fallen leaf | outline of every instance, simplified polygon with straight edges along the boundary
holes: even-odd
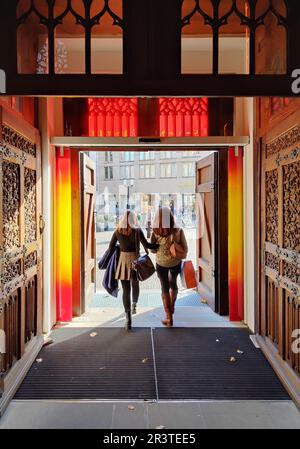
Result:
[[[230,356],[230,361],[231,363],[235,363],[236,362],[236,358],[232,356],[231,358]]]
[[[37,364],[38,363],[40,363],[44,360],[41,358],[40,358],[36,359]]]
[[[133,411],[135,410],[135,407],[133,405],[129,405],[128,408],[128,410]]]
[[[243,351],[239,349],[237,349],[237,353],[240,354],[244,354],[244,351]]]
[[[159,425],[155,427],[157,428],[155,429],[165,429],[165,426],[161,425]]]
[[[142,361],[142,363],[146,363],[148,360],[148,358],[144,358]]]
[[[96,332],[92,332],[90,335],[90,337],[94,337],[98,335],[98,333]]]

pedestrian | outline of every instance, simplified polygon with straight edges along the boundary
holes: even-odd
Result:
[[[131,329],[132,323],[132,319],[131,314],[136,314],[136,309],[140,291],[139,284],[136,273],[132,268],[132,262],[136,260],[138,255],[137,241],[140,241],[144,247],[153,250],[158,249],[158,243],[149,243],[146,239],[141,229],[138,225],[137,215],[134,212],[127,210],[121,218],[116,230],[115,231],[112,236],[109,247],[109,251],[112,251],[119,242],[120,248],[120,254],[115,275],[115,278],[121,281],[123,293],[123,302],[126,318],[126,322],[125,326],[128,330]],[[131,294],[132,296],[132,308],[131,305]]]
[[[161,284],[161,292],[164,309],[166,314],[166,318],[162,322],[165,326],[169,327],[173,326],[173,315],[175,311],[175,304],[178,293],[177,278],[181,270],[182,259],[186,258],[188,250],[187,243],[183,229],[177,226],[172,211],[167,207],[162,207],[156,212],[152,226],[153,230],[151,237],[151,244],[157,243],[160,247],[156,250],[152,250],[156,255],[156,271]]]
[[[151,206],[148,206],[147,215],[147,227],[146,225],[147,231],[147,238],[150,238],[151,236]]]
[[[116,225],[118,224],[119,220],[120,213],[119,206],[119,202],[116,202],[115,208],[116,214]]]

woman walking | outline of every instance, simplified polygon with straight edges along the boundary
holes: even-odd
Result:
[[[137,278],[136,273],[132,268],[132,262],[137,259],[139,248],[139,240],[144,247],[154,250],[159,246],[155,243],[151,244],[146,239],[140,227],[138,227],[136,214],[130,211],[126,211],[119,223],[111,239],[109,250],[113,250],[118,242],[120,246],[120,255],[116,271],[115,278],[121,281],[123,293],[123,302],[126,318],[126,322],[125,326],[128,330],[131,329],[132,322],[131,313],[135,314],[140,291],[139,286],[139,282]],[[131,293],[132,295],[132,311],[131,308]]]
[[[173,326],[173,315],[175,311],[175,304],[178,293],[177,278],[181,270],[181,260],[186,257],[188,251],[188,247],[183,229],[176,226],[174,216],[171,210],[166,207],[161,207],[156,213],[153,224],[153,231],[151,237],[151,243],[160,245],[157,251],[151,251],[156,253],[156,270],[161,284],[163,305],[166,314],[166,318],[162,322],[165,326],[169,327]],[[178,255],[174,249],[174,244],[178,248]]]

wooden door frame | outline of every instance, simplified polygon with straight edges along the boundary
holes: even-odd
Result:
[[[43,323],[43,302],[42,285],[43,267],[42,262],[43,240],[42,191],[41,143],[39,131],[22,118],[19,114],[2,105],[0,109],[0,144],[2,148],[1,155],[2,160],[19,166],[20,203],[19,230],[20,241],[18,246],[6,249],[2,245],[2,226],[0,230],[0,270],[2,275],[2,265],[6,258],[11,263],[18,261],[21,270],[8,282],[1,284],[0,306],[2,307],[8,298],[17,292],[20,301],[18,309],[19,319],[18,334],[18,355],[12,365],[5,373],[0,380],[0,417],[5,410],[42,346],[44,340],[42,335]],[[35,218],[36,222],[35,231],[35,238],[31,237],[27,243],[25,236],[25,207],[24,203],[25,191],[25,179],[26,169],[35,171]],[[2,216],[3,212],[2,203],[3,195],[0,191],[0,220],[2,225]],[[1,182],[4,174],[0,173]],[[35,293],[33,300],[31,291]],[[36,278],[36,283],[30,284]],[[27,316],[27,328],[26,325],[26,314]],[[30,185],[30,175],[28,181]]]
[[[79,160],[80,174],[80,208],[81,238],[81,258],[80,256],[81,264],[81,307],[81,313],[85,313],[87,304],[87,299],[86,295],[87,293],[86,278],[86,274],[87,266],[88,262],[86,258],[86,250],[85,246],[86,240],[85,236],[82,236],[85,230],[85,194],[88,193],[94,194],[93,205],[95,204],[95,197],[96,183],[94,178],[94,185],[86,185],[85,178],[85,169],[90,167],[91,169],[90,161],[86,162],[87,155],[83,152],[79,153],[80,162]],[[95,229],[93,229],[93,252],[95,261],[94,268],[94,273],[96,269],[96,254],[95,237],[94,233]],[[92,224],[95,228],[94,217],[94,209],[93,212]],[[94,174],[96,174],[96,167],[92,167],[94,168]],[[94,278],[94,284],[96,281]]]
[[[79,167],[75,160],[79,158],[79,152],[90,151],[123,151],[121,150],[145,151],[145,149],[165,149],[177,151],[185,151],[196,150],[210,151],[214,150],[225,154],[231,146],[244,147],[248,145],[250,141],[248,136],[220,136],[198,137],[176,138],[110,138],[88,137],[60,136],[52,136],[50,144],[56,147],[72,149],[71,154],[76,154],[73,163]],[[80,293],[79,297],[77,285],[73,290],[73,302],[73,315],[78,317],[82,312],[82,302],[81,298],[82,286],[80,288]],[[79,176],[79,169],[77,173],[78,184],[72,177],[72,188],[73,208],[78,202],[80,197]],[[72,243],[77,247],[76,255],[81,252],[81,244],[78,238]],[[75,226],[78,230],[78,222]],[[222,313],[226,313],[225,308]]]
[[[196,193],[200,194],[212,194],[213,208],[213,216],[211,225],[209,230],[207,229],[209,226],[208,220],[204,217],[206,232],[212,231],[210,236],[208,236],[211,256],[211,265],[207,267],[208,263],[204,259],[200,257],[200,246],[202,246],[201,240],[198,242],[197,249],[197,267],[206,273],[210,270],[210,278],[212,278],[212,286],[211,290],[212,296],[208,295],[206,297],[203,295],[214,312],[218,312],[219,284],[216,280],[219,275],[218,252],[218,246],[216,243],[216,239],[218,240],[218,215],[218,195],[216,190],[218,177],[218,154],[215,152],[196,162]],[[207,167],[212,167],[212,178],[209,182],[201,183],[199,182],[198,173],[201,169],[205,169]],[[205,215],[205,204],[203,200],[203,211]]]
[[[281,331],[279,337],[278,347],[267,337],[263,335],[266,333],[266,326],[265,319],[262,318],[263,311],[261,309],[265,289],[264,259],[264,251],[262,246],[265,229],[264,216],[264,210],[265,206],[264,201],[265,197],[263,177],[265,173],[263,164],[265,163],[264,158],[266,144],[269,144],[288,132],[293,129],[300,120],[300,113],[299,108],[291,107],[289,111],[285,111],[273,120],[273,122],[264,123],[262,127],[258,126],[256,131],[255,154],[254,166],[256,170],[254,174],[254,199],[256,207],[254,213],[255,227],[254,225],[255,239],[255,300],[255,329],[257,341],[266,357],[272,366],[281,381],[300,410],[300,381],[299,377],[289,364],[282,356],[281,352],[283,343]],[[278,208],[282,207],[282,192],[279,193]],[[282,300],[281,293],[278,301]],[[277,245],[282,246],[280,240]]]
[[[98,151],[103,150],[120,151],[124,149],[140,151],[147,149],[157,149],[184,150],[200,149],[204,151],[215,149],[227,149],[230,147],[244,147],[250,144],[250,136],[216,136],[194,137],[184,137],[174,138],[168,137],[164,138],[160,137],[94,137],[68,136],[54,136],[50,138],[50,144],[56,147],[65,147],[79,151]]]
[[[218,313],[223,316],[229,314],[229,281],[228,274],[229,276],[228,245],[228,161],[227,150],[218,152],[218,167],[217,165],[218,172],[217,176],[218,181],[217,184],[218,210],[217,217],[218,241],[217,247],[218,249],[217,259],[218,267],[218,289],[219,295],[225,293],[226,301],[221,301],[219,296],[217,306],[218,304]]]
[[[214,229],[212,241],[212,256],[214,260],[214,279],[216,279],[214,290],[214,311],[219,314],[224,316],[229,314],[229,302],[228,279],[228,162],[227,149],[222,149],[206,157],[205,160],[211,159],[211,165],[214,171],[214,184],[213,188],[214,196]],[[222,292],[222,299],[221,301],[220,292]],[[198,186],[195,187],[197,191]]]

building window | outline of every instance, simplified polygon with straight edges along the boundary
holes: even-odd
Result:
[[[175,163],[171,163],[169,164],[162,164],[160,167],[160,177],[163,178],[173,178],[177,176],[177,166]]]
[[[113,168],[112,166],[108,166],[104,168],[105,174],[105,179],[108,180],[112,180],[113,178]]]
[[[178,152],[170,151],[163,151],[161,152],[160,153],[160,158],[162,159],[166,159],[177,158],[179,153]]]
[[[182,154],[183,157],[190,157],[188,158],[194,157],[192,158],[197,157],[202,157],[201,151],[184,151]]]
[[[120,179],[133,179],[134,177],[134,166],[132,165],[130,166],[121,166],[120,169]]]
[[[155,178],[155,165],[151,164],[147,165],[140,165],[140,178]]]
[[[183,165],[183,169],[182,173],[183,177],[191,177],[195,176],[195,163],[191,162],[187,163],[184,163]]]
[[[106,163],[111,162],[113,162],[113,153],[111,152],[105,152],[105,161]]]
[[[135,158],[135,152],[122,152],[121,155],[121,162],[134,162]]]
[[[154,160],[155,158],[155,152],[153,151],[150,151],[146,152],[140,152],[140,159],[141,161]]]

